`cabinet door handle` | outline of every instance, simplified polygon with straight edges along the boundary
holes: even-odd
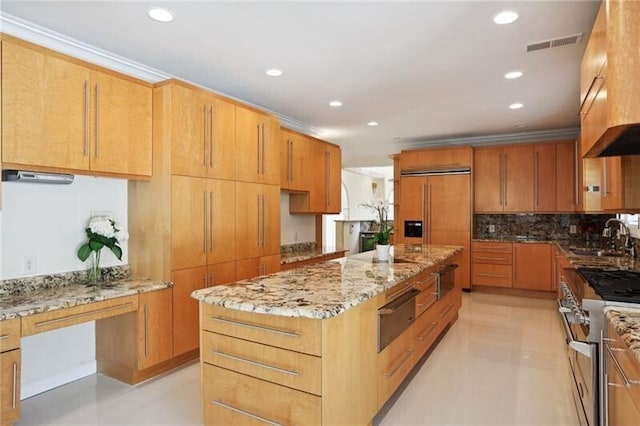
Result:
[[[290,337],[300,338],[299,334],[293,331],[273,328],[254,324],[220,317],[213,316],[209,319],[227,324],[237,326],[245,327],[251,329],[260,331],[273,333]]]
[[[418,337],[418,341],[423,342],[426,338],[435,328],[438,324],[438,322],[431,322],[430,327],[429,327]]]
[[[426,199],[427,198],[426,191],[427,191],[425,182],[424,184],[423,182],[422,188],[421,213],[421,217],[423,225],[422,234],[422,244],[426,243],[427,238],[426,236],[427,228],[425,220],[426,210],[427,210]]]
[[[330,166],[329,162],[330,162],[329,152],[325,150],[325,205],[328,206],[329,204],[329,184],[328,184],[330,176]]]
[[[209,229],[210,237],[210,251],[213,251],[214,247],[214,211],[213,213],[214,207],[214,202],[213,191],[209,191],[209,213],[210,225]]]
[[[211,272],[210,285],[212,287],[216,285],[215,282],[215,272]]]
[[[273,426],[283,426],[282,424],[275,422],[265,418],[244,410],[226,404],[219,400],[211,400],[210,403],[240,414],[242,414],[253,419],[266,423]]]
[[[631,379],[629,379],[622,367],[615,356],[614,351],[606,342],[605,347],[608,354],[612,361],[615,368],[622,379],[626,388],[630,388],[634,385],[640,384],[640,381]],[[620,349],[616,348],[615,350],[622,352],[626,350]]]
[[[413,352],[413,348],[409,348],[405,353],[402,359],[396,365],[391,371],[383,373],[386,378],[391,378],[410,358]]]
[[[605,78],[606,77],[600,74],[596,74],[598,75],[594,76],[586,94],[585,93],[585,97],[582,102],[579,109],[579,114],[586,115],[587,115],[591,107],[591,105],[595,102],[595,98],[594,96],[594,101],[589,104],[589,109],[588,107],[587,111],[583,111],[590,94],[593,89],[596,82]],[[596,95],[597,97],[597,92]]]
[[[265,175],[265,127],[264,123],[261,124],[262,140],[262,145],[261,150],[262,148],[262,153],[261,158],[262,156],[261,167],[261,174]]]
[[[454,304],[449,304],[446,310],[440,314],[440,318],[444,318],[451,310],[454,306]]]
[[[5,335],[0,335],[0,340],[3,340],[11,336],[10,334],[3,334]]]
[[[294,142],[292,141],[290,141],[290,147],[291,147],[289,159],[290,163],[290,172],[291,177],[290,179],[292,183],[294,180],[294,163],[293,159],[294,153]]]
[[[479,256],[474,258],[476,259],[474,260],[491,261],[505,261],[505,259],[504,258],[490,257],[483,257]]]
[[[89,154],[88,149],[89,151],[89,141],[90,127],[89,123],[90,111],[90,93],[89,81],[85,79],[84,86],[84,105],[85,109],[84,120],[84,135],[83,152],[83,156],[88,156]]]
[[[208,273],[204,273],[206,274],[202,276],[203,289],[204,288],[208,288],[208,277],[209,277]]]
[[[100,106],[99,99],[100,91],[99,84],[96,84],[95,89],[96,102],[95,121],[95,157],[98,158],[99,156],[99,111],[100,113],[99,106]]]
[[[488,277],[497,278],[506,278],[507,276],[508,275],[500,274],[482,273],[477,273],[478,276]]]
[[[606,199],[607,198],[609,193],[608,188],[608,162],[606,157],[604,157],[603,159],[602,157],[603,169],[603,195]]]
[[[534,184],[535,188],[535,200],[536,206],[539,206],[539,186],[540,188],[539,181],[539,153],[535,152],[534,166],[535,168]]]
[[[203,191],[203,253],[206,253],[207,249],[207,206],[206,191]]]
[[[129,302],[121,304],[112,306],[88,312],[65,316],[60,318],[38,322],[34,325],[37,327],[40,327],[61,322],[72,319],[81,318],[87,316],[93,315],[98,313],[107,312],[120,309],[125,308],[133,304],[133,302]]]
[[[145,358],[148,358],[149,351],[148,332],[148,305],[144,304],[144,336],[145,334],[144,342]]]
[[[13,362],[13,375],[12,396],[12,409],[16,409],[17,403],[17,378],[18,374],[17,369],[17,363]]]
[[[426,234],[428,238],[427,243],[430,244],[432,243],[431,239],[431,235],[432,217],[433,217],[432,210],[431,199],[432,193],[431,189],[431,185],[430,182],[427,188],[427,204],[429,213],[427,218],[428,222],[428,229],[426,230]]]
[[[257,195],[257,246],[260,247],[261,245],[261,208],[260,195]]]
[[[207,165],[207,151],[208,137],[207,108],[207,104],[203,105],[203,139],[203,165],[206,169]]]
[[[261,146],[260,128],[260,124],[256,124],[257,134],[257,175],[261,174],[261,151],[260,144]]]
[[[214,349],[211,352],[216,355],[237,361],[260,367],[279,372],[285,374],[293,376],[299,376],[298,372],[294,370],[290,370],[278,367],[258,361],[252,360],[235,355],[229,354],[225,352]]]
[[[213,169],[214,163],[214,157],[213,153],[214,149],[214,120],[213,105],[210,106],[209,115],[210,119],[209,120],[209,128],[210,148],[209,157],[210,163],[210,165]]]
[[[508,158],[506,153],[505,152],[503,161],[504,165],[504,178],[503,182],[504,188],[504,206],[506,207],[508,204],[508,187],[507,183],[508,171]]]
[[[262,209],[262,247],[266,247],[266,226],[265,224],[266,222],[265,195],[263,194],[261,195]]]

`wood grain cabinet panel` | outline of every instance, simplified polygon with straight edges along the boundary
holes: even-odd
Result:
[[[141,81],[109,71],[102,72],[96,67],[34,45],[16,40],[3,42],[3,73],[2,77],[3,95],[3,161],[17,166],[28,166],[33,169],[65,170],[100,174],[149,177],[152,172],[152,123],[152,87]]]
[[[600,159],[601,163],[602,182],[601,197],[601,205],[604,210],[609,211],[617,211],[640,210],[640,189],[637,183],[640,178],[640,156],[634,154],[633,156],[613,157],[604,157]]]
[[[0,321],[0,352],[4,352],[9,350],[16,349],[20,347],[21,330],[21,318],[15,318],[15,319]]]
[[[236,148],[239,154],[236,158],[236,175],[238,181],[279,185],[281,176],[280,167],[280,127],[277,118],[249,109],[236,106]]]
[[[534,151],[532,146],[515,146],[504,148],[504,212],[529,212],[533,211],[534,203]]]
[[[378,388],[378,408],[382,407],[388,399],[399,386],[412,369],[416,361],[416,357],[414,341],[414,331],[413,327],[409,327],[382,351],[378,355],[378,372],[377,376]]]
[[[280,135],[281,139],[281,179],[280,181],[281,189],[292,191],[309,191],[309,168],[315,165],[310,161],[309,146],[313,141],[309,138],[296,132],[285,129],[281,129]]]
[[[0,424],[3,426],[12,424],[18,421],[20,417],[20,389],[21,379],[20,375],[21,369],[21,349],[15,349],[13,350],[0,353]]]
[[[235,105],[218,98],[205,91],[174,84],[170,86],[171,100],[171,127],[172,139],[181,143],[172,143],[171,156],[171,170],[173,174],[231,180],[235,178]]]
[[[317,396],[295,390],[211,365],[203,363],[203,382],[208,384],[203,388],[204,414],[204,423],[208,425],[230,425],[234,424],[251,425],[276,424],[285,425],[292,424],[321,425],[321,398]]]
[[[173,355],[172,300],[172,288],[155,291],[139,294],[140,300],[137,316],[138,344],[138,368],[143,369],[151,367],[162,362],[170,359]]]
[[[604,366],[605,393],[604,398],[606,402],[608,420],[607,424],[612,425],[631,426],[640,423],[640,374],[640,364],[624,341],[616,331],[611,321],[607,319],[606,337],[603,342]]]
[[[556,180],[556,210],[559,212],[567,212],[569,213],[582,210],[581,202],[582,182],[578,142],[576,141],[567,141],[556,144],[556,168],[555,172]]]
[[[556,144],[534,145],[534,212],[555,212],[557,208],[556,203],[557,186],[556,165]]]
[[[514,243],[514,274],[513,287],[517,288],[548,291],[552,291],[552,255],[551,244],[521,243]]]
[[[236,182],[236,222],[235,226],[236,236],[236,259],[240,260],[278,254],[280,253],[280,194],[279,187],[274,185],[264,185],[252,183]]]
[[[474,209],[476,213],[493,212],[499,212],[503,210],[503,194],[504,190],[503,177],[503,154],[502,149],[474,149]]]

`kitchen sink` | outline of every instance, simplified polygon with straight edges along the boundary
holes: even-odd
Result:
[[[574,255],[585,256],[608,257],[623,257],[625,253],[599,248],[575,248],[570,250]]]

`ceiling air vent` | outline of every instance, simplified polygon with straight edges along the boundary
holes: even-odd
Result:
[[[583,37],[584,33],[580,33],[572,35],[561,37],[549,40],[531,43],[526,46],[526,51],[529,52],[564,46],[580,43]]]

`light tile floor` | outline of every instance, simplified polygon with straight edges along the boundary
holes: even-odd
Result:
[[[382,426],[411,425],[577,425],[577,420],[570,394],[563,334],[554,301],[473,293],[464,295],[460,317],[423,364],[414,370],[413,377],[377,415],[374,424]],[[192,364],[175,372],[133,387],[101,375],[94,375],[22,401],[22,417],[18,425],[50,424],[65,425],[190,425],[200,424],[199,364]]]

